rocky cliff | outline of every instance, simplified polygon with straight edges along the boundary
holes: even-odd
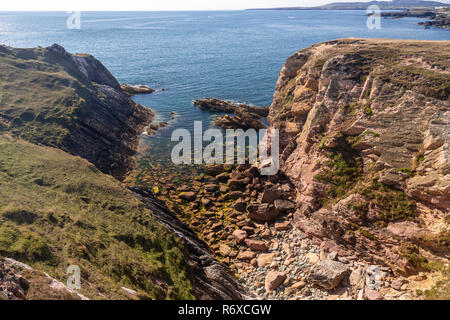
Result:
[[[296,226],[315,240],[327,252],[338,252],[341,256],[356,255],[370,260],[395,266],[398,271],[407,272],[423,267],[428,255],[436,255],[442,259],[449,259],[450,167],[448,150],[449,144],[450,42],[343,39],[322,43],[299,51],[288,59],[280,74],[269,116],[271,127],[279,129],[282,149],[281,171],[289,177],[297,192]]]
[[[199,239],[150,193],[137,189],[134,194],[108,173],[120,178],[132,165],[139,134],[154,116],[151,111],[133,102],[106,68],[92,56],[84,54],[72,55],[56,44],[48,48],[18,49],[0,46],[0,226],[0,299],[241,299],[247,297],[247,292],[228,269],[216,260],[204,242]],[[79,266],[81,273],[81,288],[76,293],[63,285],[68,276],[66,272],[69,265]]]
[[[93,163],[104,172],[120,178],[133,164],[132,156],[136,151],[138,143],[138,136],[146,125],[150,123],[153,117],[152,112],[134,102],[122,90],[117,80],[97,59],[87,54],[70,54],[57,44],[47,48],[17,49],[0,45],[0,132],[8,132],[30,141],[60,148],[74,155],[78,155]]]

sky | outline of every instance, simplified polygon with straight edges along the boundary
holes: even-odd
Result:
[[[250,8],[284,7],[297,6],[315,6],[337,1],[342,2],[360,1],[365,2],[370,0],[157,0],[66,0],[0,0],[0,10],[5,11],[27,10],[32,11],[36,10],[43,11],[71,11],[75,10],[86,11],[90,11],[137,10],[155,11],[164,10],[238,10]]]
[[[240,10],[250,8],[289,7],[296,6],[316,6],[334,2],[351,2],[355,1],[366,2],[371,0],[0,0],[0,11],[67,11],[134,11],[144,10],[149,11],[192,10]],[[440,0],[442,2],[449,4],[450,0]]]

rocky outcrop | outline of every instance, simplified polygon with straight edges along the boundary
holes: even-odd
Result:
[[[154,216],[158,222],[165,226],[168,230],[179,238],[186,249],[186,259],[191,275],[191,281],[195,297],[202,300],[238,300],[251,298],[250,293],[245,290],[227,267],[217,261],[206,244],[202,241],[183,223],[159,201],[154,198],[151,194],[139,189],[131,189],[137,197],[143,202],[146,207],[152,211]]]
[[[226,101],[219,100],[217,99],[207,98],[194,101],[194,105],[198,106],[199,108],[213,112],[226,113],[231,113],[234,115],[229,115],[227,114],[219,116],[214,120],[214,125],[224,129],[242,129],[246,130],[249,129],[262,129],[266,127],[260,120],[260,119],[268,116],[269,109],[266,107],[258,107],[241,104],[237,104]]]
[[[6,131],[35,143],[39,143],[60,148],[69,153],[83,157],[93,163],[102,171],[121,178],[134,163],[132,156],[138,148],[138,136],[151,121],[153,117],[151,110],[134,102],[122,90],[117,80],[97,59],[87,54],[70,54],[62,47],[55,44],[48,48],[16,49],[4,46],[0,47],[0,82],[9,89],[3,92],[5,97],[0,105],[0,118],[10,125],[0,127],[0,131]],[[24,83],[28,83],[26,90],[20,88]]]
[[[133,85],[121,84],[120,87],[124,93],[128,95],[128,96],[132,96],[140,94],[149,94],[155,92],[155,90],[145,85]]]
[[[4,258],[0,256],[0,300],[50,300],[87,300],[87,298],[73,290],[44,272],[34,269],[28,265],[9,258]]]
[[[446,8],[426,8],[422,9],[418,8],[414,9],[409,9],[404,11],[384,12],[380,13],[382,17],[398,19],[398,18],[411,17],[429,19],[424,22],[420,22],[417,24],[426,27],[424,28],[436,27],[450,29],[450,8]]]
[[[353,254],[380,262],[395,265],[399,270],[406,271],[416,268],[420,250],[416,245],[423,235],[412,235],[413,246],[405,244],[402,230],[393,235],[390,223],[409,221],[426,230],[431,238],[448,237],[449,228],[446,216],[450,207],[450,167],[448,159],[449,121],[450,42],[418,42],[412,41],[344,39],[322,43],[300,51],[288,59],[280,74],[269,116],[271,127],[280,129],[281,171],[287,175],[297,190],[297,211],[295,215],[295,225],[329,252],[337,252],[342,256]],[[440,255],[448,258],[448,245],[444,245]]]

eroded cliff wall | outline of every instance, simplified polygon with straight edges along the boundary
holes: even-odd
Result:
[[[298,210],[295,215],[296,226],[311,236],[328,251],[335,251],[343,255],[356,255],[393,265],[404,272],[413,269],[422,261],[422,252],[436,254],[444,258],[449,258],[449,238],[450,176],[449,149],[450,42],[386,40],[343,39],[318,44],[298,52],[288,59],[280,74],[269,116],[271,127],[281,129],[282,170],[296,186]]]

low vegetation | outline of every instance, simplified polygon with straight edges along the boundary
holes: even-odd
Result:
[[[0,255],[12,257],[45,271],[65,283],[67,266],[74,264],[80,266],[82,275],[82,288],[79,292],[91,298],[130,298],[119,288],[122,286],[136,290],[140,298],[164,299],[168,298],[193,299],[189,277],[184,262],[184,248],[177,239],[155,221],[151,214],[121,183],[109,176],[103,174],[87,161],[52,148],[38,146],[3,135],[0,139],[0,230]]]

